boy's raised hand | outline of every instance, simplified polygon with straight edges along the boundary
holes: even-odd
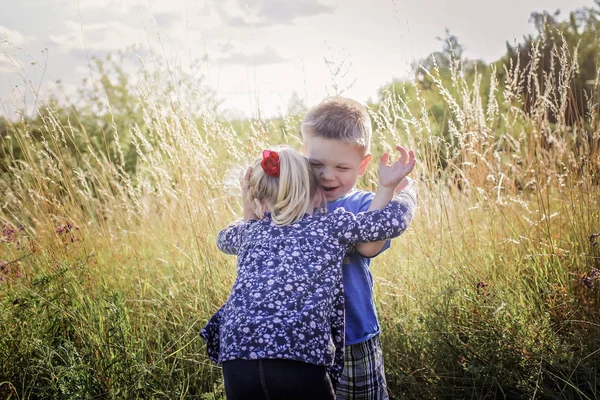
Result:
[[[379,176],[379,186],[389,189],[396,189],[404,179],[413,169],[416,163],[415,155],[413,150],[408,151],[403,146],[397,145],[396,148],[400,154],[400,158],[390,165],[388,165],[390,157],[389,153],[384,153],[380,159]]]

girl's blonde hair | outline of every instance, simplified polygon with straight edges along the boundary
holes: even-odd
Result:
[[[272,208],[271,218],[277,225],[284,225],[291,224],[299,220],[305,213],[309,212],[318,189],[318,181],[307,159],[291,148],[278,148],[280,174],[278,178],[267,175],[261,166],[262,156],[253,163],[246,194],[255,214],[260,217],[263,213],[263,204],[268,203]]]

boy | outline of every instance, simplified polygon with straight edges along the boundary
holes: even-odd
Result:
[[[356,214],[364,211],[383,208],[394,193],[372,193],[353,189],[359,176],[363,175],[372,157],[369,151],[372,127],[366,108],[354,100],[337,97],[317,105],[308,111],[302,122],[303,150],[318,177],[327,199],[329,212],[341,207]],[[345,295],[345,357],[343,374],[335,392],[338,399],[388,399],[384,370],[379,328],[373,296],[373,279],[369,269],[370,259],[389,247],[389,240],[379,242],[357,244],[355,250],[347,253],[342,270]],[[404,148],[396,146],[401,155],[401,160],[407,160],[414,165],[414,155],[412,151],[408,154]],[[416,196],[416,188],[408,180],[402,182],[396,190],[407,190]],[[384,155],[381,162],[388,162],[388,156]]]

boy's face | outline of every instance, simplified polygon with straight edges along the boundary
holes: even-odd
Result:
[[[304,153],[309,160],[319,180],[319,183],[324,190],[326,201],[331,202],[345,195],[354,187],[359,176],[363,175],[371,158],[370,154],[364,154],[364,149],[355,144],[349,143],[334,139],[329,139],[307,134],[304,141],[303,148]]]

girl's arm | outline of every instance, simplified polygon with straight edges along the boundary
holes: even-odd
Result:
[[[336,232],[341,242],[346,243],[369,242],[376,242],[396,237],[403,233],[407,228],[413,217],[416,204],[415,197],[406,190],[397,194],[383,210],[370,211],[354,215],[348,212],[336,211],[339,217],[334,226],[334,236]]]
[[[248,187],[248,184],[252,170],[251,168],[247,168],[246,172],[240,179],[240,183],[242,191],[243,209],[243,220],[238,220],[229,225],[218,234],[217,241],[218,248],[225,253],[230,254],[237,255],[240,247],[244,239],[246,230],[251,223],[258,219],[253,209]]]
[[[388,152],[383,154],[380,161],[379,176],[379,185],[376,193],[369,207],[368,211],[378,210],[382,210],[391,200],[396,192],[400,192],[409,189],[414,185],[414,181],[410,180],[407,176],[412,170],[416,163],[416,159],[412,150],[408,152],[404,147],[397,145],[396,148],[400,154],[400,158],[391,165],[388,166],[389,156]],[[356,243],[356,250],[364,257],[372,257],[378,254],[382,249],[385,244],[385,240],[368,243]],[[416,191],[411,192],[416,196]]]
[[[246,222],[240,219],[229,225],[220,232],[217,238],[217,247],[223,252],[227,254],[237,255],[240,248],[245,238],[247,230],[252,221]]]

